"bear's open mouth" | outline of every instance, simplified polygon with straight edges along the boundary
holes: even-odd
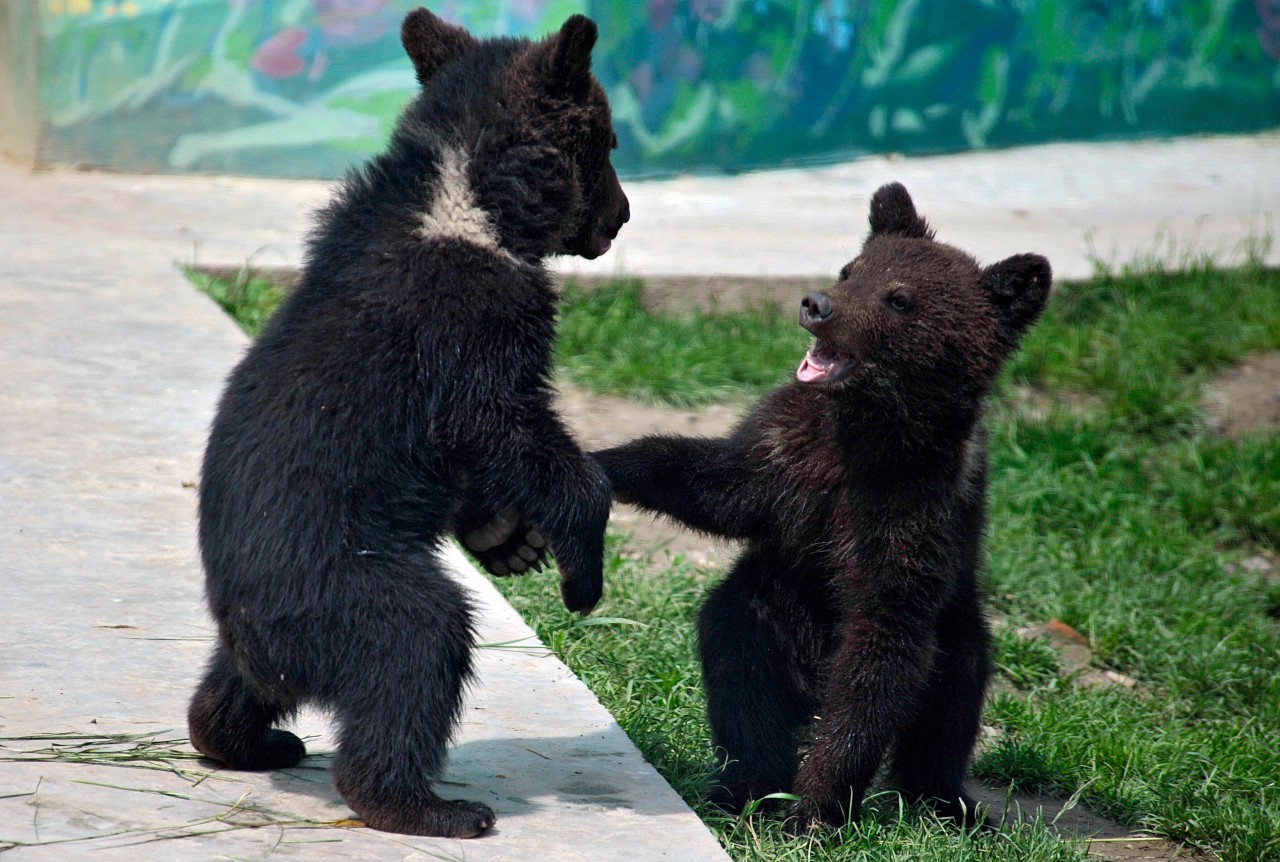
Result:
[[[817,340],[805,356],[796,373],[796,379],[803,383],[827,383],[839,381],[852,369],[855,363],[851,355],[840,351],[821,340]]]

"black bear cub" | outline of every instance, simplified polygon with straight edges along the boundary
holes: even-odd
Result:
[[[404,111],[385,153],[349,175],[318,218],[302,280],[228,379],[206,450],[199,499],[199,539],[219,642],[189,708],[190,739],[201,752],[236,769],[292,767],[306,754],[300,739],[274,726],[307,701],[332,709],[339,727],[333,779],[346,802],[373,829],[460,838],[477,835],[494,824],[494,813],[481,803],[443,800],[433,793],[472,667],[473,623],[466,593],[444,572],[437,552],[442,538],[461,535],[492,571],[524,570],[550,550],[560,567],[564,603],[586,614],[601,596],[603,535],[610,499],[606,476],[577,446],[551,406],[550,371],[558,295],[541,259],[554,253],[596,257],[606,250],[628,216],[628,203],[609,160],[615,141],[606,96],[589,69],[597,27],[579,15],[546,40],[479,39],[420,8],[403,21],[402,39],[423,89]]]
[[[765,397],[727,439],[652,436],[594,454],[608,474],[617,497],[700,530],[745,541],[745,549],[724,581],[712,590],[699,617],[699,644],[711,731],[722,769],[711,798],[731,810],[772,792],[791,791],[800,797],[789,812],[793,829],[856,819],[867,787],[885,759],[892,782],[910,798],[933,804],[939,813],[971,825],[982,821],[962,782],[975,743],[990,666],[989,635],[979,603],[977,580],[984,529],[987,471],[984,402],[1004,364],[1045,306],[1051,283],[1050,264],[1040,255],[1018,255],[983,269],[963,251],[935,241],[902,185],[892,183],[873,195],[870,234],[860,255],[841,271],[837,285],[804,298],[799,321],[816,339],[791,382]],[[813,738],[803,759],[797,745],[807,730]]]

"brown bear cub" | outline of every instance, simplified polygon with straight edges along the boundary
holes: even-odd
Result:
[[[906,795],[968,825],[983,821],[962,783],[975,741],[990,667],[989,635],[979,603],[977,580],[985,520],[987,463],[983,405],[1003,366],[1045,306],[1051,283],[1050,264],[1040,255],[1018,255],[983,269],[966,253],[936,241],[901,184],[882,187],[872,198],[869,238],[833,288],[804,298],[799,321],[817,339],[791,382],[765,397],[727,439],[652,436],[594,454],[609,475],[616,497],[703,531],[745,541],[745,550],[699,612],[699,645],[712,736],[722,768],[711,798],[734,811],[769,793],[790,791],[801,797],[789,811],[795,829],[856,819],[865,793],[883,760],[894,784]],[[812,731],[808,754],[800,759],[797,739]]]
[[[605,475],[577,446],[552,408],[551,369],[557,294],[541,259],[551,254],[601,255],[628,217],[628,204],[609,159],[615,142],[606,96],[589,69],[597,27],[578,15],[547,40],[477,39],[420,8],[405,19],[401,36],[423,90],[405,109],[385,153],[349,175],[318,219],[301,281],[230,376],[215,418],[204,461],[199,503],[200,545],[219,642],[188,711],[192,743],[207,756],[238,769],[277,769],[296,765],[306,752],[298,736],[274,726],[307,701],[332,709],[339,726],[333,779],[347,804],[371,827],[396,833],[474,837],[494,824],[494,812],[481,803],[443,800],[433,793],[472,667],[473,623],[467,596],[441,566],[438,544],[449,535],[466,536],[490,570],[523,569],[551,548],[561,573],[565,606],[586,614],[601,598],[603,533],[611,497]],[[541,532],[512,528],[536,522]]]

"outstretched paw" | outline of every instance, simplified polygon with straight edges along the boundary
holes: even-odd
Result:
[[[497,512],[488,523],[463,535],[463,542],[471,553],[490,574],[500,577],[525,574],[530,570],[541,571],[548,561],[549,550],[545,536],[537,525],[525,520],[519,512],[512,507]]]

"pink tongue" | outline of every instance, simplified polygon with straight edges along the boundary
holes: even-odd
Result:
[[[801,382],[813,382],[821,380],[825,378],[829,372],[829,365],[823,365],[814,362],[810,354],[806,354],[801,364],[796,372],[797,379]]]
[[[600,241],[597,251],[597,256],[600,256],[604,254],[611,248],[612,240],[605,238]]]

